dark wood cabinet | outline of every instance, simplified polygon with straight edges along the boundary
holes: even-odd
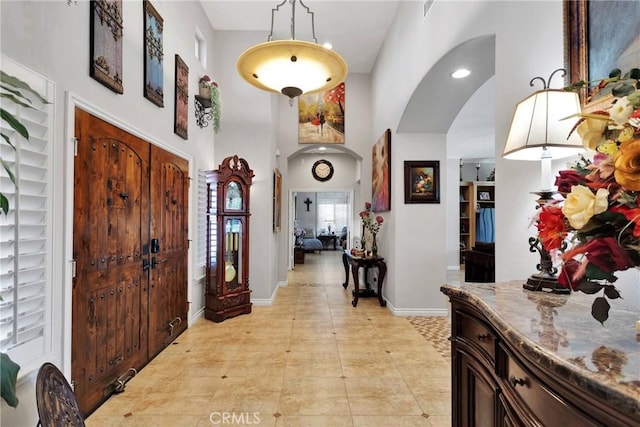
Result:
[[[549,353],[540,347],[530,346],[514,325],[505,323],[499,312],[495,312],[487,306],[499,308],[505,304],[513,304],[526,312],[522,302],[515,298],[504,298],[499,292],[493,293],[486,287],[477,292],[487,294],[489,301],[486,306],[478,299],[477,295],[447,284],[441,290],[450,297],[452,312],[452,425],[457,427],[478,426],[543,426],[547,427],[586,426],[620,426],[639,425],[638,406],[634,405],[615,391],[592,385],[591,380],[599,378],[587,372],[583,378],[570,368],[570,361],[549,358]],[[504,296],[522,294],[523,290],[509,290]],[[468,288],[481,289],[472,283]],[[509,313],[518,311],[507,309]]]
[[[216,322],[221,322],[227,318],[251,312],[249,280],[249,245],[250,189],[254,175],[247,162],[236,155],[225,159],[216,170],[206,171],[208,201],[207,214],[207,252],[206,275],[205,317]]]

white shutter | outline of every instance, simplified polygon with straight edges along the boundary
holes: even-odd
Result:
[[[2,107],[13,114],[29,130],[29,141],[23,138],[2,121],[2,133],[9,136],[15,151],[4,141],[0,142],[2,158],[11,166],[18,186],[13,185],[4,169],[0,169],[0,187],[9,200],[10,208],[8,215],[0,214],[0,294],[3,300],[0,304],[0,350],[8,353],[18,364],[25,365],[44,355],[51,348],[51,219],[50,198],[52,190],[51,181],[51,152],[53,136],[53,105],[42,103],[22,90],[32,101],[32,108],[25,108],[2,98]],[[55,96],[53,83],[34,73],[14,63],[3,58],[2,70],[26,82],[48,100],[53,101]]]
[[[204,170],[199,170],[197,177],[198,181],[197,186],[197,194],[198,222],[197,255],[197,265],[204,268],[206,261],[206,249],[207,217],[207,190],[205,172]]]

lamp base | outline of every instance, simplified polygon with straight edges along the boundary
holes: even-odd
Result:
[[[532,291],[543,292],[547,292],[557,294],[570,294],[571,290],[562,286],[558,284],[556,277],[547,277],[540,275],[532,275],[523,286],[524,289]]]

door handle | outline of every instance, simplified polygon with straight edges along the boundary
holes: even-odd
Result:
[[[142,267],[143,271],[145,271],[149,270],[150,266],[149,260],[145,258],[145,259],[142,260]]]
[[[156,268],[156,265],[165,263],[169,260],[167,259],[156,259],[156,257],[152,257],[151,260],[151,267],[152,269]]]

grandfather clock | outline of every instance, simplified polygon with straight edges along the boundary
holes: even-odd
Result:
[[[245,160],[235,155],[224,159],[217,170],[207,171],[206,176],[208,200],[207,213],[207,255],[206,274],[205,317],[216,322],[221,322],[230,317],[251,313],[249,281],[249,230],[250,208],[250,188],[254,174]]]

